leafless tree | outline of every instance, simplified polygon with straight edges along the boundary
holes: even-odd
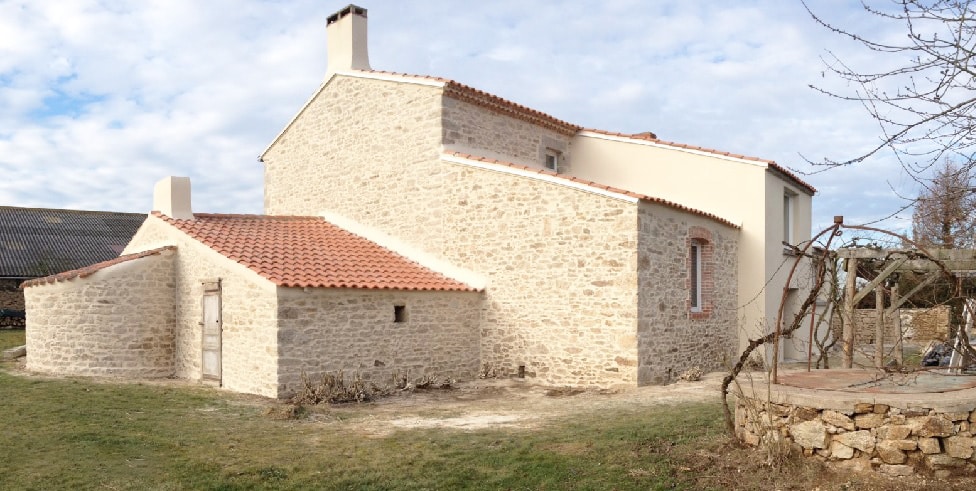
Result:
[[[912,223],[913,241],[926,247],[945,248],[974,248],[974,233],[976,233],[976,196],[972,184],[974,171],[970,165],[955,164],[947,160],[935,172],[934,177],[927,181],[915,204]]]
[[[852,91],[846,92],[811,86],[829,96],[860,103],[879,124],[881,136],[879,142],[860,155],[838,160],[825,159],[814,163],[828,168],[858,163],[887,149],[893,151],[909,175],[917,178],[932,166],[948,157],[972,167],[976,150],[976,4],[970,0],[890,0],[886,2],[861,0],[865,12],[885,22],[902,24],[906,34],[902,41],[880,38],[829,22],[807,2],[803,4],[816,22],[836,33],[854,40],[891,65],[876,73],[851,66],[830,51],[824,58],[828,72],[847,82]]]

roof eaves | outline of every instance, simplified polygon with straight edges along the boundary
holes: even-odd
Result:
[[[222,214],[194,213],[195,220],[177,220],[155,211],[151,215],[160,219],[186,236],[230,260],[246,268],[255,274],[279,287],[312,288],[340,288],[433,291],[446,291],[479,292],[484,290],[431,269],[397,252],[330,222],[319,216],[279,216],[239,214]],[[263,220],[280,222],[285,221],[304,221],[327,225],[381,250],[411,264],[415,267],[439,278],[434,281],[428,280],[413,284],[390,285],[388,280],[370,282],[362,280],[338,280],[299,274],[284,274],[280,271],[270,271],[262,267],[264,263],[260,257],[256,257],[252,254],[240,254],[200,234],[193,226],[206,219],[217,220]]]
[[[803,188],[812,194],[816,194],[816,188],[801,179],[791,171],[773,161],[756,157],[732,153],[714,149],[658,139],[646,133],[638,134],[627,134],[588,128],[580,131],[582,136],[592,136],[585,133],[591,133],[597,136],[605,136],[617,139],[631,140],[645,144],[682,150],[711,155],[735,160],[753,164],[760,164],[772,169],[780,174],[788,180]]]
[[[121,256],[89,266],[44,277],[29,280],[22,283],[20,288],[24,288],[46,284],[51,284],[76,278],[85,278],[103,269],[119,264],[153,255],[158,255],[167,250],[175,250],[176,246],[164,246],[159,248]]]

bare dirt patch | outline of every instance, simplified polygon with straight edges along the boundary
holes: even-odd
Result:
[[[453,389],[405,392],[370,403],[369,410],[364,412],[362,405],[331,406],[323,411],[317,411],[312,417],[321,420],[344,421],[345,426],[365,436],[382,437],[401,429],[430,428],[447,428],[472,431],[491,428],[528,429],[536,428],[551,421],[570,417],[575,414],[608,410],[633,410],[665,404],[718,401],[721,373],[708,374],[699,381],[678,383],[666,386],[630,387],[614,389],[571,389],[539,385],[522,379],[489,379],[457,384]],[[354,421],[343,415],[358,416]]]

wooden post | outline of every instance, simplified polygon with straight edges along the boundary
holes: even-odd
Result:
[[[895,343],[894,352],[895,359],[900,367],[904,364],[903,341],[903,335],[900,314],[899,310],[896,309],[887,313],[892,316],[895,333],[896,336],[894,342]],[[899,295],[898,281],[894,281],[891,288],[891,307],[898,305],[899,300],[898,293]]]
[[[844,323],[843,334],[844,368],[853,368],[854,335],[855,333],[853,323],[855,305],[853,301],[856,288],[857,264],[857,259],[852,257],[847,259],[847,274],[845,288],[845,300],[843,309]]]
[[[884,305],[884,287],[880,283],[875,289],[876,317],[875,348],[875,352],[874,359],[876,368],[880,369],[884,367],[884,332],[885,328]]]

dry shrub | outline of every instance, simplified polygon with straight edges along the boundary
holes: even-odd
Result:
[[[297,404],[285,404],[270,407],[264,411],[264,416],[265,416],[273,420],[291,420],[300,419],[306,416],[307,412],[304,406]]]
[[[551,388],[546,390],[545,395],[549,397],[573,396],[584,393],[586,391],[584,389],[571,387],[562,387],[558,388]]]
[[[685,371],[679,375],[679,380],[688,381],[700,381],[705,373],[700,367],[696,366]]]
[[[291,400],[293,404],[312,405],[324,402],[332,404],[351,402],[366,402],[371,400],[383,390],[374,384],[365,381],[358,372],[350,383],[346,383],[343,371],[339,370],[335,374],[325,373],[317,384],[310,381],[306,373],[302,371],[302,389]]]
[[[391,376],[391,385],[394,390],[405,390],[410,388],[410,384],[409,380],[408,371],[401,374],[399,370],[396,370]]]
[[[482,366],[480,373],[480,378],[484,379],[495,378],[497,377],[497,373],[494,367],[487,364]]]
[[[346,383],[343,370],[333,373],[324,373],[319,383],[313,383],[303,370],[302,375],[302,389],[290,399],[291,403],[297,405],[313,405],[323,403],[336,404],[354,402],[367,402],[402,391],[412,391],[416,389],[451,389],[456,381],[447,377],[441,380],[431,375],[424,375],[415,383],[410,383],[407,373],[394,372],[391,377],[391,384],[386,386],[380,386],[365,380],[357,372],[351,382]]]

